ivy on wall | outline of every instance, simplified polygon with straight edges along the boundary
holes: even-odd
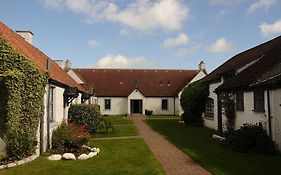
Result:
[[[3,138],[7,145],[7,154],[10,158],[19,159],[34,153],[37,145],[37,134],[40,118],[43,114],[43,99],[45,91],[46,82],[46,75],[40,72],[36,66],[23,55],[19,54],[6,43],[4,39],[0,38],[0,99],[0,137]]]

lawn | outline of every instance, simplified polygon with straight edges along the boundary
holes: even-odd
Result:
[[[132,174],[137,175],[142,175],[146,174],[153,175],[164,175],[164,172],[160,164],[154,157],[152,153],[148,147],[142,139],[126,139],[122,140],[91,141],[90,144],[93,147],[98,147],[101,149],[101,153],[97,156],[91,159],[87,160],[65,161],[49,161],[46,156],[40,157],[36,160],[27,164],[12,168],[4,170],[0,170],[0,175],[67,175],[71,174],[80,175],[128,175]]]
[[[151,115],[153,116],[148,116],[149,119],[178,119],[179,121],[180,117],[178,116],[164,115]]]
[[[246,154],[238,153],[232,151],[225,148],[220,144],[216,141],[211,138],[214,131],[206,128],[202,128],[186,126],[182,124],[178,123],[178,120],[171,120],[163,119],[161,120],[149,119],[145,122],[155,130],[166,137],[169,141],[179,148],[185,153],[208,170],[214,174],[223,175],[227,174],[228,175],[265,175],[263,174],[272,175],[281,175],[281,156],[259,155]]]
[[[108,133],[107,134],[105,128],[100,129],[98,132],[93,134],[92,137],[94,138],[107,137],[111,137],[130,136],[136,136],[138,135],[138,131],[137,130],[134,126],[132,120],[124,116],[107,116],[106,119],[107,121],[112,123],[114,127],[114,133],[111,128],[108,129]]]

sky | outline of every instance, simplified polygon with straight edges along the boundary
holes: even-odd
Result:
[[[129,68],[152,69],[198,69],[198,64],[202,59],[206,64],[207,72],[210,72],[233,56],[241,52],[281,35],[281,0],[23,0],[0,0],[0,20],[14,30],[29,30],[34,33],[33,44],[51,58],[55,60],[70,60],[73,68]]]

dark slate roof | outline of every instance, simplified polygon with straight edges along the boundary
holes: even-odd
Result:
[[[281,36],[278,37],[273,39],[269,41],[264,43],[245,51],[238,54],[234,56],[227,61],[209,74],[203,79],[210,81],[219,79],[221,75],[226,74],[230,72],[234,72],[241,68],[242,67],[261,57],[265,54],[267,53],[277,45],[281,43]]]
[[[242,71],[238,73],[232,78],[229,79],[216,89],[216,91],[246,89],[260,87],[271,87],[280,83],[281,75],[281,41],[278,42],[280,43],[276,43],[275,46],[266,52],[262,53],[264,54],[252,64],[247,67]]]
[[[51,64],[50,68],[50,72],[49,72],[51,80],[53,80],[59,83],[61,83],[67,86],[76,87],[81,91],[85,91],[85,89],[77,83],[68,75],[66,71],[61,68],[58,64],[38,49],[24,40],[22,37],[13,31],[7,26],[1,22],[0,23],[0,38],[2,38],[14,49],[19,53],[23,54],[24,55],[37,66],[39,70],[43,72],[47,72],[47,60],[49,60]]]
[[[73,69],[73,71],[84,79],[87,83],[87,85],[93,87],[96,96],[113,97],[125,97],[129,95],[133,90],[137,88],[144,95],[150,97],[172,97],[177,96],[180,91],[186,85],[199,73],[199,70],[158,70],[124,69]]]

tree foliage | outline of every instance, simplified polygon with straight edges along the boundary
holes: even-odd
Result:
[[[181,99],[180,100],[181,106],[184,112],[182,115],[182,119],[184,120],[185,124],[188,124],[200,126],[202,125],[202,113],[204,112],[205,108],[205,103],[208,97],[209,93],[209,86],[207,82],[205,81],[200,81],[194,83],[190,85],[185,88],[184,89],[181,95]]]
[[[19,159],[34,153],[37,145],[37,131],[40,118],[43,114],[43,97],[45,92],[46,76],[38,70],[36,66],[23,55],[19,54],[6,43],[5,40],[0,38],[0,98],[1,96],[0,105],[0,137],[3,138],[7,145],[7,154],[10,158]]]

